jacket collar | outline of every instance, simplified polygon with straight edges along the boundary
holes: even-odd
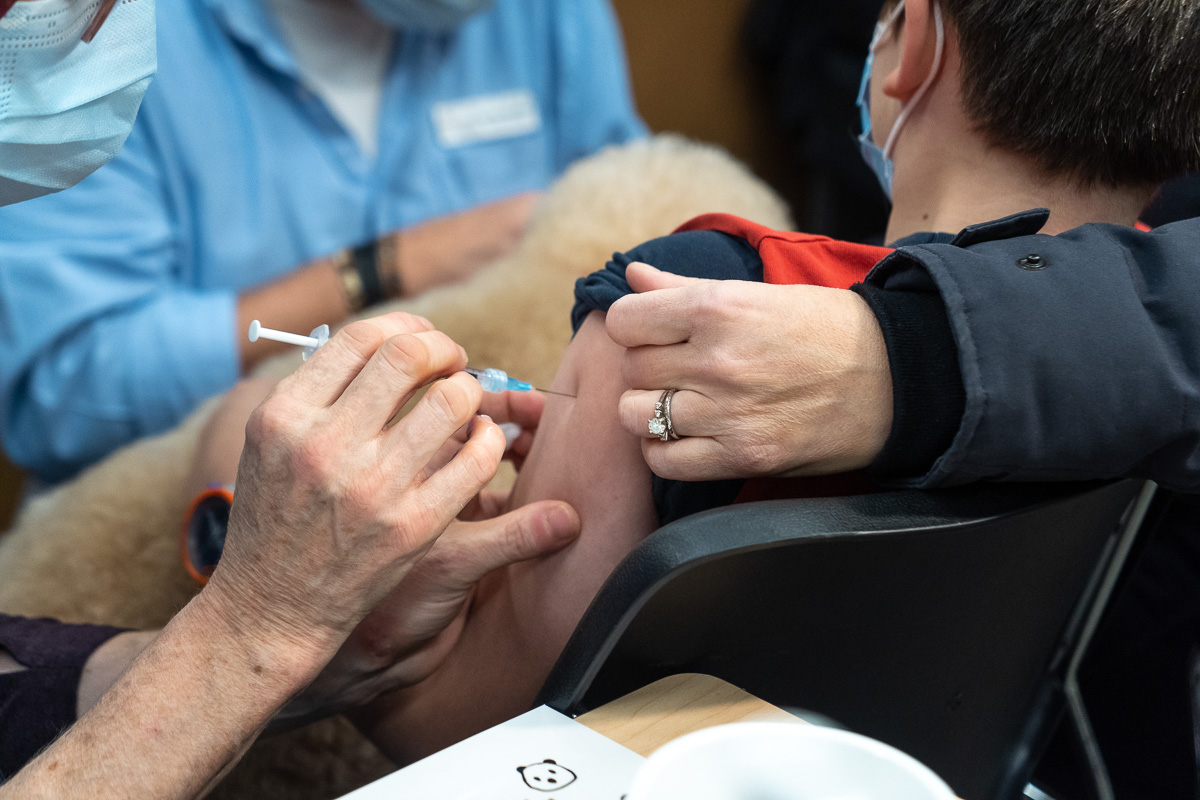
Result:
[[[965,248],[979,243],[1036,234],[1044,227],[1050,215],[1049,208],[1035,208],[998,219],[966,227],[948,243]]]
[[[888,245],[893,248],[931,244],[952,244],[963,248],[983,242],[999,240],[1035,234],[1043,228],[1050,214],[1049,209],[1038,208],[1021,212],[998,219],[969,226],[963,229],[957,235],[941,232],[918,232],[901,238]]]

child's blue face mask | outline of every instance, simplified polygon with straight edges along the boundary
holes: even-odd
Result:
[[[933,6],[936,31],[936,38],[934,62],[930,73],[909,101],[902,108],[883,147],[879,147],[873,140],[870,115],[870,81],[875,54],[903,12],[905,3],[901,1],[886,19],[877,23],[865,64],[857,100],[862,131],[858,138],[861,153],[865,161],[875,174],[890,201],[892,194],[894,164],[891,157],[899,132],[913,109],[925,95],[938,74],[944,49],[944,26],[940,6],[934,1]]]

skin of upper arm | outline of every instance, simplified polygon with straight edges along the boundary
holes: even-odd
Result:
[[[651,496],[651,474],[641,454],[640,440],[622,429],[617,414],[618,401],[625,388],[619,369],[624,350],[609,339],[600,312],[592,312],[571,344],[549,389],[578,396],[574,399],[549,395],[530,453],[520,472],[508,504],[514,508],[536,500],[557,499],[569,502],[580,515],[583,530],[578,540],[557,553],[497,570],[479,582],[462,638],[443,667],[421,684],[387,695],[350,716],[391,757],[402,764],[421,758],[479,731],[526,711],[585,610],[614,567],[658,525]]]
[[[508,574],[517,619],[525,622],[530,636],[553,638],[561,648],[587,605],[616,565],[657,525],[651,497],[650,473],[641,454],[640,441],[620,427],[616,406],[625,388],[619,372],[623,349],[607,337],[601,312],[593,312],[585,321],[567,353],[551,389],[577,395],[575,400],[550,396],[531,453],[520,474],[509,504],[514,508],[532,500],[557,499],[571,503],[581,516],[583,531],[579,540],[555,556],[509,567]]]

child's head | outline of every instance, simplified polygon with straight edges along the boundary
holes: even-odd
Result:
[[[874,141],[882,148],[898,117],[932,70],[941,70],[938,84],[952,78],[955,92],[940,92],[940,103],[956,103],[963,119],[990,146],[1029,160],[1049,176],[1071,178],[1083,186],[1149,186],[1200,167],[1200,4],[1195,0],[907,0],[904,10],[878,42],[871,94]],[[936,1],[944,17],[945,47],[940,64],[934,64]],[[880,19],[888,20],[900,0],[889,0]]]

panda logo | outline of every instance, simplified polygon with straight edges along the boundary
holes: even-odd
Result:
[[[516,768],[523,778],[526,785],[535,790],[545,792],[552,792],[563,788],[574,782],[578,778],[574,772],[557,764],[553,759],[546,759],[542,762]]]

